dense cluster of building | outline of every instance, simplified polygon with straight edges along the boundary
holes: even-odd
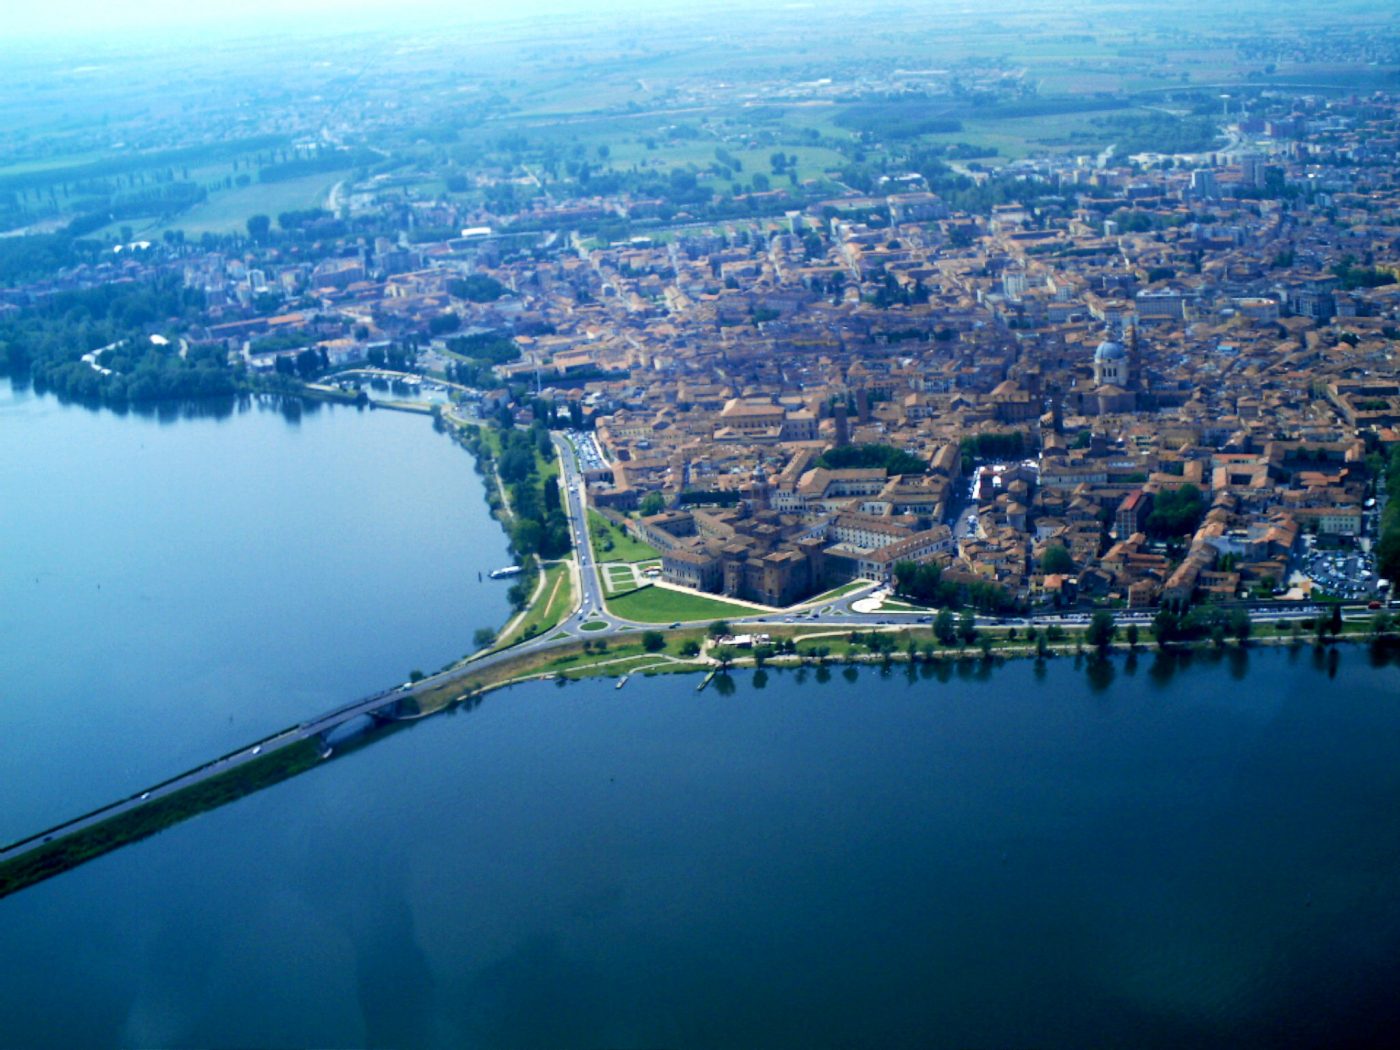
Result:
[[[589,473],[592,504],[625,513],[659,492],[667,509],[636,521],[636,531],[663,552],[663,575],[678,584],[781,605],[848,577],[890,580],[898,562],[939,562],[947,579],[993,586],[1016,604],[1102,596],[1138,606],[1189,598],[1279,594],[1305,534],[1352,544],[1370,529],[1374,456],[1399,440],[1400,102],[1381,94],[1347,101],[1290,100],[1230,126],[1226,151],[1188,157],[1051,157],[1009,165],[998,174],[1046,187],[1037,203],[998,205],[982,216],[955,212],[913,177],[894,180],[889,195],[837,197],[770,219],[689,228],[615,245],[567,233],[512,235],[512,218],[420,201],[409,218],[418,225],[473,223],[458,237],[430,244],[380,238],[310,262],[283,250],[185,256],[183,278],[209,295],[205,340],[222,342],[254,370],[273,370],[277,357],[313,345],[333,367],[375,359],[375,351],[412,344],[419,368],[443,371],[455,360],[451,340],[464,333],[509,333],[522,352],[475,401],[528,423],[543,403],[591,421],[609,463]],[[1155,501],[1188,485],[1201,492],[1205,510],[1194,532],[1173,541],[1149,528]],[[892,475],[880,466],[831,467],[824,452],[881,445],[915,456],[921,469]],[[455,297],[454,281],[489,274],[508,294],[484,303]],[[555,210],[642,212],[649,202],[591,199],[550,203]],[[317,304],[283,313],[252,308],[267,295]],[[361,189],[356,207],[373,207],[374,193]]]

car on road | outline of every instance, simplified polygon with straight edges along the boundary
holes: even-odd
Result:
[[[261,753],[262,749],[261,745],[257,745],[252,749],[251,754],[253,755],[257,755]]]

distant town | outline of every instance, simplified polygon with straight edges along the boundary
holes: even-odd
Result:
[[[1089,152],[1025,145],[1014,159],[968,144],[910,148],[907,135],[957,135],[960,123],[929,118],[901,132],[899,122],[973,93],[1026,115],[1058,112],[1007,70],[966,68],[867,83],[817,80],[766,84],[774,99],[827,104],[858,89],[880,100],[844,110],[850,131],[835,154],[826,133],[737,133],[750,166],[721,144],[682,166],[620,168],[607,144],[563,150],[501,141],[477,164],[455,162],[438,182],[367,168],[362,148],[313,142],[264,156],[263,180],[355,163],[318,207],[252,216],[232,235],[108,231],[102,253],[0,290],[0,318],[15,350],[47,307],[102,290],[109,323],[122,309],[121,288],[155,288],[158,301],[135,335],[111,322],[81,357],[28,355],[37,382],[75,397],[137,401],[176,378],[171,394],[259,389],[430,410],[444,427],[506,426],[593,431],[583,473],[588,505],[656,551],[663,583],[781,608],[853,579],[997,613],[1085,605],[1148,609],[1204,602],[1338,599],[1383,603],[1400,554],[1400,536],[1385,541],[1383,474],[1400,440],[1400,92],[1271,89],[1162,95],[1169,118],[1096,126],[1115,141]],[[668,121],[660,145],[692,142],[698,130]],[[789,142],[832,153],[827,168]]]

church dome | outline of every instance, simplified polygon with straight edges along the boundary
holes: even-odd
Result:
[[[1095,352],[1095,361],[1112,361],[1121,360],[1126,357],[1126,350],[1121,344],[1110,338],[1106,338],[1098,346]]]

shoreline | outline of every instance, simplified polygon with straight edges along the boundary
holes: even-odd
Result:
[[[1203,652],[1225,657],[1259,648],[1308,649],[1319,655],[1362,644],[1393,661],[1400,655],[1400,635],[1393,631],[1383,635],[1355,633],[1321,641],[1291,637],[1249,640],[1218,645],[1211,641],[1114,643],[1101,650],[1081,644],[1056,643],[1043,656],[1032,646],[1009,646],[989,651],[949,645],[933,652],[808,653],[714,657],[718,645],[710,644],[695,658],[635,652],[643,632],[630,632],[624,645],[595,652],[588,640],[566,640],[508,657],[474,678],[462,667],[457,678],[412,699],[413,709],[384,722],[376,721],[334,747],[304,738],[292,740],[252,761],[170,794],[138,803],[128,810],[63,835],[61,829],[88,818],[84,816],[5,845],[5,850],[44,839],[20,856],[0,862],[0,899],[241,798],[315,769],[438,714],[479,705],[487,695],[513,686],[554,680],[561,685],[593,678],[684,674],[703,675],[700,689],[737,671],[794,670],[868,667],[981,665],[988,669],[1012,660],[1031,660],[1039,664],[1071,657],[1091,674],[1095,667],[1111,666],[1111,657],[1189,657]],[[793,632],[795,642],[840,637],[850,632]],[[665,632],[687,642],[706,633],[701,626]],[[883,628],[882,634],[908,635],[908,628]],[[636,659],[655,661],[646,666],[622,667]]]
[[[970,664],[992,666],[1011,659],[1059,660],[1068,655],[1101,667],[1113,656],[1189,654],[1204,651],[1226,655],[1263,647],[1334,651],[1339,644],[1366,643],[1392,657],[1400,648],[1395,629],[1379,636],[1355,619],[1344,625],[1342,635],[1324,638],[1296,633],[1223,642],[1212,639],[1115,641],[1101,648],[1085,644],[1083,626],[1064,627],[1062,638],[1041,644],[1008,637],[1010,628],[980,626],[972,642],[949,646],[934,642],[930,626],[915,622],[877,626],[861,624],[753,625],[791,651],[759,653],[732,650],[708,636],[707,627],[698,621],[674,628],[657,625],[625,627],[599,638],[556,637],[521,651],[488,645],[424,680],[423,687],[394,700],[387,717],[375,718],[332,746],[321,734],[260,742],[267,752],[254,760],[157,797],[146,797],[190,775],[185,773],[99,809],[1,846],[0,854],[24,846],[22,854],[0,861],[0,898],[321,765],[443,711],[475,706],[489,693],[517,684],[553,680],[561,685],[591,677],[619,677],[619,689],[632,675],[703,674],[702,687],[734,670],[789,669],[904,665],[952,666]],[[468,453],[483,484],[487,509],[509,539],[510,505],[497,471],[484,467],[477,443],[486,427],[431,413],[436,429]],[[531,598],[506,623],[518,623],[542,596],[545,573],[530,557]],[[897,637],[904,647],[884,646],[856,651],[872,638]],[[664,638],[660,650],[646,649],[643,636],[657,632]],[[689,642],[700,642],[697,654],[683,651]],[[97,820],[107,809],[118,811]]]

